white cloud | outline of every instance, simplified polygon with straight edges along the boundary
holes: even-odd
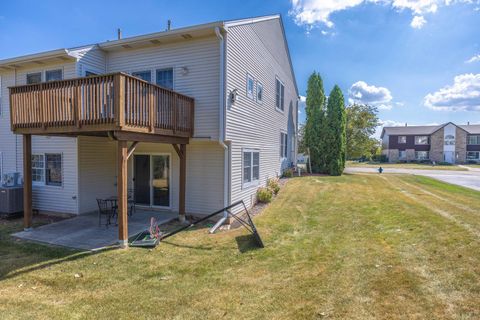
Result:
[[[470,60],[468,60],[464,62],[469,63],[480,62],[480,54],[478,54],[474,56],[469,59]]]
[[[436,12],[440,6],[448,6],[454,3],[472,3],[472,0],[291,0],[292,7],[289,13],[293,18],[297,25],[306,26],[308,32],[319,23],[331,29],[334,25],[330,18],[333,13],[341,11],[367,3],[370,3],[390,6],[397,11],[408,10],[412,13],[413,17],[410,26],[419,29],[425,25],[427,21],[424,16],[427,14],[432,14]]]
[[[428,94],[424,99],[425,106],[434,110],[453,111],[480,111],[480,74],[463,74],[455,77],[453,85],[448,85],[433,93]]]
[[[427,22],[423,16],[414,16],[414,17],[411,22],[410,26],[416,29],[421,29],[426,23]]]
[[[371,105],[377,107],[378,109],[389,110],[393,108],[392,101],[393,97],[392,96],[390,90],[384,87],[378,87],[373,85],[369,85],[363,81],[358,81],[350,87],[348,94],[349,94],[349,103],[359,103]]]

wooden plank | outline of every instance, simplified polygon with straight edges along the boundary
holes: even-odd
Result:
[[[180,163],[179,182],[180,186],[179,187],[179,220],[182,222],[186,221],[185,220],[186,213],[185,209],[186,189],[186,158],[187,154],[186,151],[186,144],[181,144],[180,147],[180,151],[182,156],[180,158]]]
[[[32,171],[32,154],[31,135],[23,135],[23,168],[24,188],[23,193],[24,215],[24,228],[28,230],[32,227]]]
[[[140,143],[137,141],[135,141],[128,149],[127,155],[127,159],[129,159],[135,150],[137,146]]]
[[[172,145],[176,152],[180,159],[182,156],[183,156],[181,151],[177,144],[172,144]]]
[[[182,137],[166,136],[133,132],[119,131],[115,131],[114,134],[115,138],[119,140],[128,141],[150,142],[155,143],[180,144],[188,144],[189,138]]]
[[[124,248],[128,247],[128,214],[127,196],[128,198],[127,189],[127,141],[117,141],[117,186],[118,208],[118,220],[119,240],[120,246]]]

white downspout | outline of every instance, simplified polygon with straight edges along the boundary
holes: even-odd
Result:
[[[229,146],[225,142],[225,115],[226,105],[225,82],[225,41],[219,27],[215,27],[215,33],[217,37],[220,41],[220,74],[219,87],[220,91],[219,98],[219,131],[218,140],[219,144],[223,147],[224,151],[224,196],[223,194],[224,202],[224,207],[227,207],[229,204],[229,188],[230,190],[229,181],[229,152],[230,154]],[[215,232],[217,228],[223,224],[228,217],[228,213],[225,211],[222,218],[210,229],[211,233]]]

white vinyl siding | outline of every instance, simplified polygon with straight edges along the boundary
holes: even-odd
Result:
[[[267,179],[280,176],[289,163],[294,161],[295,151],[290,148],[296,144],[288,142],[288,158],[279,158],[280,142],[279,136],[281,131],[288,133],[289,137],[295,137],[297,96],[284,42],[280,23],[278,19],[267,21],[228,27],[226,56],[227,64],[227,93],[237,89],[238,93],[236,102],[228,107],[226,117],[226,140],[231,141],[231,187],[230,202],[244,200],[247,206],[253,205],[257,187],[245,188],[243,172],[243,150],[248,149],[259,151],[259,180],[257,186],[265,185]],[[253,75],[256,82],[263,85],[262,108],[255,99],[251,99],[247,96],[246,73]],[[284,112],[276,112],[276,78],[281,79],[284,83]]]
[[[33,189],[33,208],[43,211],[75,214],[78,212],[77,207],[77,161],[76,138],[60,137],[54,137],[32,136],[32,154],[40,154],[51,153],[62,154],[62,186],[51,186],[41,183],[40,185],[34,184]],[[0,151],[3,155],[3,173],[23,172],[23,155],[22,136],[12,134],[10,127],[10,115],[8,93],[8,87],[19,85],[23,85],[27,83],[27,74],[39,73],[41,82],[46,80],[46,70],[62,70],[62,76],[66,79],[76,77],[76,62],[62,63],[40,65],[34,68],[22,69],[18,69],[16,73],[12,71],[1,71],[0,76],[2,77],[1,90],[1,103],[4,112],[0,115]]]
[[[106,54],[96,46],[90,46],[71,51],[70,54],[75,56],[78,60],[76,73],[78,77],[83,77],[89,74],[102,74],[106,73]]]
[[[219,123],[219,83],[220,67],[219,40],[214,36],[206,38],[160,45],[142,49],[108,52],[107,72],[130,72],[142,70],[153,70],[169,68],[173,68],[175,91],[195,98],[195,137],[208,137],[212,139],[218,139]],[[152,82],[156,84],[156,72],[154,72]],[[184,66],[189,70],[185,73],[181,73]]]

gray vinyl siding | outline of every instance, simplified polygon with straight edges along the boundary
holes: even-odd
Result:
[[[77,77],[85,77],[86,70],[98,74],[102,74],[106,73],[106,53],[100,49],[96,46],[90,46],[92,47],[83,48],[74,51],[70,53],[78,58],[77,67]]]
[[[34,136],[32,140],[32,153],[62,153],[62,187],[33,185],[33,208],[44,211],[66,213],[71,213],[73,214],[78,212],[77,198],[77,157],[76,138],[58,137],[50,137]],[[26,83],[26,74],[36,72],[42,72],[42,80],[44,80],[46,70],[62,69],[64,79],[76,77],[76,66],[74,62],[67,63],[52,64],[36,68],[24,69],[20,69],[16,72],[3,72],[0,74],[2,78],[2,114],[0,117],[0,151],[3,155],[3,173],[16,172],[21,172],[23,175],[23,155],[22,136],[13,134],[10,129],[10,117],[8,93],[8,86],[21,85]]]
[[[266,21],[230,27],[227,36],[227,92],[237,89],[238,94],[236,103],[228,106],[226,120],[226,139],[231,141],[231,202],[243,199],[249,205],[253,204],[258,186],[264,185],[267,179],[281,175],[283,169],[295,159],[295,148],[290,139],[294,140],[297,117],[297,96],[282,32],[279,19]],[[244,188],[242,184],[242,153],[243,149],[257,149],[260,153],[260,180],[258,185],[252,187]],[[264,96],[261,104],[246,96],[246,83],[247,73],[263,84]],[[275,80],[277,76],[285,85],[285,101],[284,112],[279,112],[275,107]],[[284,132],[289,134],[288,158],[284,159],[280,158],[280,132]],[[254,93],[256,96],[256,85]]]
[[[129,73],[137,71],[152,70],[152,82],[155,82],[155,69],[174,67],[174,90],[178,92],[195,98],[195,137],[209,137],[213,139],[218,139],[219,106],[219,75],[220,71],[219,40],[214,37],[162,45],[143,49],[109,52],[107,58],[107,73],[123,71]],[[182,67],[188,67],[188,74],[182,74]]]
[[[98,209],[96,201],[97,198],[105,198],[116,195],[116,145],[114,141],[110,141],[108,138],[94,137],[78,137],[78,166],[79,178],[78,182],[79,196],[79,214],[95,211]]]

